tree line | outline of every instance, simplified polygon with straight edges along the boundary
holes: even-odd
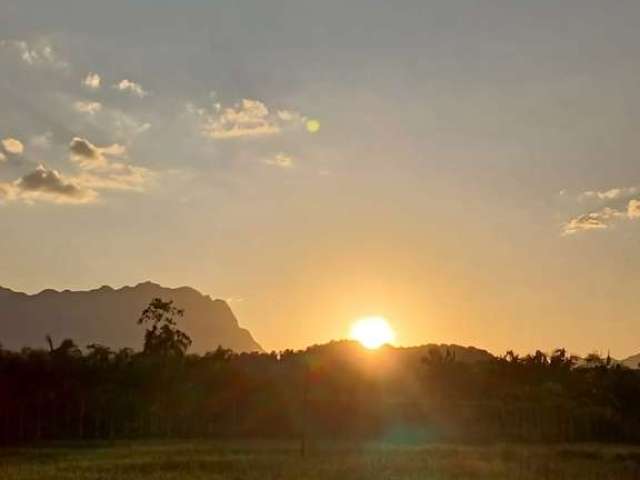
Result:
[[[265,437],[304,438],[304,443],[325,437],[407,442],[437,440],[475,442],[498,441],[589,441],[640,442],[640,373],[593,354],[580,363],[563,349],[520,356],[511,351],[502,356],[476,362],[458,361],[451,350],[436,347],[417,356],[389,346],[369,352],[355,342],[343,341],[310,347],[305,350],[264,353],[235,353],[220,347],[203,355],[187,353],[192,339],[177,327],[183,312],[170,301],[153,299],[138,321],[145,329],[142,351],[116,350],[95,343],[82,350],[69,338],[58,344],[47,336],[48,348],[8,351],[0,348],[0,444],[41,441],[161,437]]]

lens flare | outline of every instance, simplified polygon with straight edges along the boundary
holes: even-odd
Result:
[[[306,122],[306,128],[309,133],[317,133],[320,129],[320,124],[319,120],[311,119]]]

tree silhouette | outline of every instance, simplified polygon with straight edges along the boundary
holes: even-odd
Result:
[[[563,349],[520,355],[511,351],[504,355],[463,362],[464,352],[446,347],[405,349],[388,347],[371,353],[357,343],[345,341],[274,353],[235,353],[222,347],[204,354],[186,354],[191,339],[177,328],[182,312],[169,301],[153,299],[139,320],[146,328],[143,352],[92,344],[81,350],[70,338],[58,343],[49,337],[43,349],[26,348],[16,353],[0,348],[0,444],[54,440],[166,437],[264,437],[321,439],[408,438],[422,431],[423,438],[457,441],[605,441],[640,442],[640,372],[594,354],[579,363]]]
[[[145,333],[143,352],[148,355],[164,357],[169,357],[176,356],[180,357],[184,355],[192,343],[191,338],[184,332],[177,328],[177,320],[183,317],[184,311],[173,306],[173,301],[164,301],[159,298],[154,298],[145,309],[138,320],[138,324],[150,324]]]

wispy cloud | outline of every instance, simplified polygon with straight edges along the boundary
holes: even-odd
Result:
[[[614,200],[627,197],[632,196],[638,193],[639,189],[635,185],[630,187],[617,187],[606,190],[600,191],[591,191],[583,192],[578,198],[582,200],[587,199],[596,199],[601,201],[605,201]]]
[[[151,123],[138,117],[139,111],[135,113],[105,103],[105,104],[95,101],[89,101],[71,96],[63,97],[63,100],[69,103],[74,111],[81,114],[79,120],[83,123],[76,123],[73,127],[76,131],[85,127],[85,122],[95,128],[99,129],[118,142],[128,144],[134,141],[137,136],[147,131],[152,127]]]
[[[607,207],[600,210],[580,215],[571,219],[563,225],[563,235],[570,235],[581,232],[593,230],[602,230],[610,228],[616,222],[620,220],[635,220],[640,218],[640,199],[632,199],[627,202],[625,210],[620,210],[615,208]]]
[[[102,105],[100,102],[92,101],[77,101],[73,103],[73,108],[77,111],[84,114],[93,115],[102,110]]]
[[[562,235],[565,236],[587,231],[600,230],[606,230],[618,222],[624,220],[634,220],[640,218],[640,199],[634,198],[640,191],[640,188],[636,186],[628,186],[626,187],[616,187],[607,189],[588,191],[584,192],[577,196],[577,200],[581,202],[586,201],[595,201],[602,206],[595,210],[575,216],[564,223],[562,230]]]
[[[152,126],[150,122],[141,121],[122,111],[118,110],[109,111],[110,115],[113,133],[117,138],[126,139],[127,141],[131,141],[139,135],[149,130]]]
[[[292,157],[284,153],[280,152],[271,157],[264,160],[264,163],[268,165],[286,169],[294,166],[294,161]]]
[[[251,138],[268,136],[280,134],[286,129],[303,126],[307,119],[299,113],[287,110],[272,111],[261,101],[249,99],[245,99],[231,107],[224,107],[219,103],[214,103],[211,109],[198,108],[191,104],[187,104],[188,111],[196,115],[200,122],[201,133],[206,137],[222,140],[244,138]]]
[[[127,79],[123,79],[113,87],[122,92],[127,92],[139,97],[143,98],[150,93],[144,89],[141,84],[131,81]]]
[[[32,44],[23,40],[4,40],[0,42],[0,47],[10,49],[16,52],[22,61],[26,64],[32,66],[49,66],[55,68],[68,68],[68,63],[60,59],[53,47],[47,40],[40,40]]]
[[[571,235],[583,231],[607,229],[616,220],[626,215],[622,212],[608,207],[597,211],[583,214],[573,218],[566,222],[563,228],[563,235]]]
[[[76,177],[80,183],[88,187],[97,189],[128,190],[143,191],[154,175],[151,171],[143,167],[131,165],[119,160],[126,157],[127,153],[126,147],[116,144],[105,147],[97,147],[86,139],[75,137],[71,142],[69,146],[72,161],[83,171]]]
[[[91,71],[83,80],[82,82],[83,86],[84,86],[90,89],[96,90],[100,88],[101,84],[101,76],[96,73],[92,73]]]
[[[47,149],[51,147],[53,136],[52,132],[48,131],[42,134],[32,136],[29,140],[29,145],[36,148],[43,149]]]

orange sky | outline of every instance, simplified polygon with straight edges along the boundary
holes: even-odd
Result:
[[[402,345],[443,342],[478,346],[499,353],[512,348],[522,352],[564,346],[577,354],[598,350],[622,357],[640,351],[639,295],[640,174],[637,158],[637,127],[640,123],[638,3],[568,0],[561,2],[437,2],[410,0],[401,5],[378,1],[190,2],[149,7],[139,2],[43,2],[8,0],[0,2],[0,112],[0,285],[23,291],[129,285],[149,279],[167,286],[189,285],[213,296],[229,299],[241,322],[266,349],[297,348],[346,336],[354,319],[373,313],[389,318]],[[307,122],[319,121],[320,129],[311,134]]]

